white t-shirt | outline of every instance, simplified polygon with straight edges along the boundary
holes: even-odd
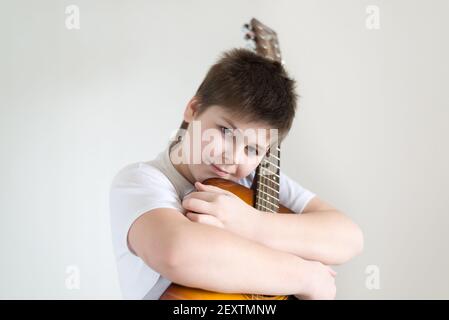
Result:
[[[134,163],[126,166],[117,173],[112,182],[110,190],[110,205],[112,240],[118,271],[120,285],[124,299],[158,299],[171,282],[144,263],[142,259],[131,252],[127,244],[127,237],[128,231],[132,224],[140,215],[156,208],[173,208],[185,213],[181,203],[183,198],[195,189],[193,185],[176,170],[169,157],[169,144],[154,160]],[[279,197],[280,203],[294,212],[301,213],[306,205],[316,194],[304,188],[280,171],[280,188]],[[249,176],[238,181],[244,186],[250,187],[255,174],[253,171]]]

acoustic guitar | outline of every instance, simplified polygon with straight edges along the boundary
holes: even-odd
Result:
[[[248,188],[232,181],[219,178],[210,178],[203,181],[204,184],[213,185],[233,193],[238,196],[248,204],[263,212],[280,213],[294,213],[279,203],[280,171],[280,146],[279,142],[270,148],[256,169],[255,176],[251,188]],[[239,293],[233,294],[213,292],[196,288],[190,288],[178,284],[172,283],[162,295],[160,300],[291,300],[295,300],[295,296],[277,296]],[[254,18],[249,23],[244,25],[245,39],[248,43],[247,47],[258,54],[282,63],[277,36],[275,32]]]

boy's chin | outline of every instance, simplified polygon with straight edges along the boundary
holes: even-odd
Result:
[[[199,179],[196,180],[202,182],[210,178],[217,178],[234,181],[235,183],[235,179],[232,176],[228,175],[224,177],[222,177],[216,174],[212,173],[206,173],[199,175]]]

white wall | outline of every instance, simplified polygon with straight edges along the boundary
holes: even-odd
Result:
[[[361,256],[338,268],[338,299],[449,298],[448,219],[448,111],[449,1],[437,1],[268,1],[3,1],[0,5],[0,223],[0,298],[121,298],[111,247],[108,211],[108,188],[114,174],[125,164],[154,157],[180,122],[183,109],[209,67],[223,50],[243,45],[240,26],[254,16],[278,32],[287,69],[299,81],[300,108],[291,133],[283,145],[283,170],[302,184],[345,212],[361,225],[365,235],[365,251]],[[80,8],[80,30],[67,30],[65,8],[72,3]],[[380,10],[380,30],[368,30],[365,25],[367,5],[377,5]],[[80,271],[80,290],[66,289],[66,267],[74,264]],[[380,290],[370,290],[365,285],[368,265],[376,265],[380,271]]]

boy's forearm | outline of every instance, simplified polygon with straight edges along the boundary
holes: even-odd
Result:
[[[308,260],[312,260],[319,261],[328,265],[335,265],[343,263],[347,261],[357,254],[361,252],[363,245],[363,237],[361,232],[357,225],[341,213],[336,211],[320,211],[300,214],[276,214],[264,212],[258,212],[254,217],[252,230],[248,237],[253,240],[277,250],[288,252]]]
[[[178,257],[172,260],[177,261],[165,276],[175,283],[191,287],[201,288],[207,290],[225,293],[246,293],[276,295],[286,295],[300,293],[303,287],[302,279],[307,276],[302,272],[304,264],[308,262],[294,255],[272,249],[224,230],[212,226],[194,223],[188,223],[185,228],[178,232],[175,242],[177,249],[172,253]]]

